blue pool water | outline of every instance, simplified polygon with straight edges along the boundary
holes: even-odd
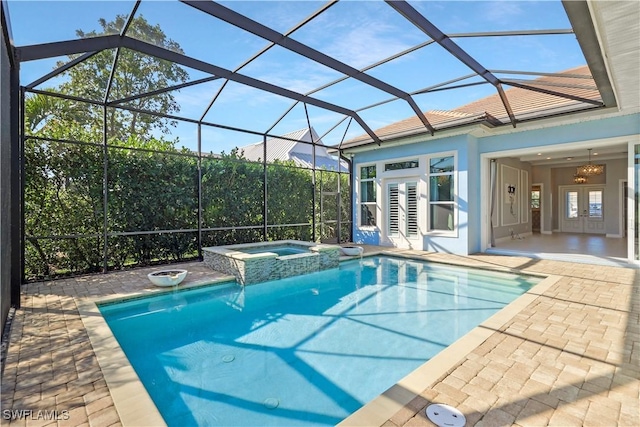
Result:
[[[540,279],[510,274],[501,274],[385,257],[345,262],[338,268],[301,276],[244,287],[232,283],[101,306],[100,310],[162,415],[170,426],[205,425],[283,426],[288,425],[334,425],[372,399],[533,286]]]
[[[296,246],[262,246],[258,247],[243,249],[239,251],[251,254],[270,252],[275,253],[279,256],[283,256],[310,252],[305,248]]]

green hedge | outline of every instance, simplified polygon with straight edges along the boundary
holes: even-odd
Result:
[[[123,144],[111,143],[106,151],[102,145],[54,141],[45,139],[26,139],[25,148],[25,275],[28,280],[64,275],[103,271],[105,244],[104,216],[106,211],[107,233],[125,233],[125,235],[108,235],[106,248],[108,269],[121,269],[126,267],[192,259],[198,255],[198,216],[198,158],[191,153],[161,146],[164,152],[127,148]],[[261,241],[264,237],[263,198],[264,169],[262,164],[249,162],[234,152],[220,157],[206,156],[201,159],[202,246]],[[312,171],[294,167],[288,162],[267,165],[267,212],[269,240],[288,239],[312,240],[312,230],[314,184]],[[347,175],[324,171],[316,173],[316,239],[332,238],[338,224],[321,227],[320,222],[338,214],[336,196],[322,196],[322,191],[337,191],[337,180],[342,179],[342,221],[349,221],[349,181]],[[349,227],[342,226],[343,241],[350,237],[344,234]],[[160,230],[182,230],[169,233],[156,233]],[[324,218],[320,217],[320,202],[323,203]],[[103,180],[105,164],[107,168],[107,182]],[[211,230],[226,227],[230,230]]]

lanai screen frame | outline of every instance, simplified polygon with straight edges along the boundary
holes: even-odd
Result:
[[[154,93],[159,93],[217,79],[224,79],[246,85],[291,99],[296,104],[310,105],[342,114],[345,120],[357,122],[370,138],[370,142],[379,145],[384,143],[360,116],[359,112],[396,100],[404,100],[423,124],[425,134],[433,135],[438,130],[431,125],[413,99],[415,95],[431,91],[452,90],[469,85],[463,81],[477,75],[495,88],[509,117],[507,125],[516,126],[518,119],[512,113],[508,97],[504,94],[503,85],[519,87],[586,103],[591,108],[611,107],[617,104],[609,81],[590,17],[586,1],[562,0],[571,22],[571,29],[455,34],[445,34],[432,24],[406,1],[385,1],[412,25],[424,32],[431,39],[362,69],[356,69],[292,39],[289,35],[317,17],[338,1],[328,1],[317,11],[283,34],[214,2],[181,0],[184,4],[261,37],[270,42],[267,47],[233,71],[129,37],[125,34],[142,0],[137,0],[126,24],[120,34],[18,47],[14,47],[5,0],[2,4],[3,37],[10,48],[12,75],[12,108],[14,125],[12,143],[19,152],[12,174],[14,187],[12,194],[12,224],[17,225],[20,239],[13,239],[16,244],[13,251],[12,287],[19,303],[19,286],[24,280],[24,251],[25,247],[23,186],[24,182],[24,98],[27,93],[40,93],[99,105],[104,109],[109,108],[136,109],[120,105],[131,98],[107,101],[108,95],[100,102],[37,90],[36,86],[103,50],[126,48],[198,70],[212,75],[208,78],[170,87]],[[576,34],[578,40],[602,97],[602,103],[568,96],[558,91],[531,86],[521,82],[501,80],[462,49],[454,42],[454,38],[525,35],[538,35],[543,34]],[[472,70],[471,74],[410,93],[405,92],[367,74],[368,70],[433,43],[437,43]],[[345,75],[342,78],[304,94],[239,74],[240,69],[276,44]],[[317,92],[350,77],[389,94],[388,100],[354,110],[320,100],[311,96]],[[23,87],[19,79],[20,62],[75,54],[80,56]],[[270,133],[271,128],[263,133],[203,121],[207,111],[198,119],[161,114],[138,109],[138,112],[194,123],[200,129],[205,126],[255,134],[265,141],[269,138],[287,139]],[[266,154],[262,162],[265,172],[263,207],[266,214],[268,189],[266,178]],[[201,238],[201,193],[199,189],[199,243]],[[342,151],[342,141],[336,148],[339,157],[348,162]],[[197,155],[199,164],[202,159],[201,141],[199,137]],[[268,219],[265,214],[263,229],[266,237]],[[349,181],[353,185],[352,170],[342,172],[350,175]],[[351,223],[353,216],[353,206],[349,206],[351,215],[347,222]],[[103,142],[107,131],[105,122],[103,129]],[[109,235],[105,224],[105,238]],[[520,74],[539,75],[535,72]],[[209,107],[216,101],[214,96]],[[108,262],[104,259],[105,271]],[[279,120],[286,116],[286,111]]]
[[[319,241],[318,229],[324,222],[316,210],[317,174],[329,173],[348,176],[351,183],[351,161],[340,154],[336,162],[337,170],[328,170],[317,168],[315,147],[325,147],[316,141],[308,142],[268,133],[261,134],[254,131],[163,114],[127,107],[126,110],[197,124],[197,150],[191,154],[108,144],[107,140],[108,128],[105,118],[107,108],[115,108],[105,103],[88,100],[82,100],[62,94],[20,87],[20,111],[24,111],[25,94],[31,93],[97,105],[103,109],[103,143],[92,143],[84,141],[60,140],[48,137],[41,137],[25,134],[23,116],[21,126],[22,132],[20,136],[21,175],[24,176],[24,150],[26,141],[31,140],[54,143],[88,145],[101,148],[103,152],[103,165],[102,182],[104,186],[102,224],[103,232],[100,236],[93,234],[46,235],[26,237],[24,232],[25,216],[24,197],[21,198],[21,225],[23,229],[21,236],[21,258],[22,283],[24,281],[26,240],[88,238],[101,237],[103,242],[103,273],[109,272],[109,240],[114,238],[175,233],[197,233],[197,241],[198,259],[202,260],[203,232],[230,231],[253,229],[262,231],[262,241],[269,241],[269,229],[280,227],[311,227],[311,241]],[[196,159],[198,167],[197,180],[197,194],[198,216],[196,229],[173,229],[130,231],[111,231],[108,224],[109,206],[108,176],[109,172],[109,155],[107,151],[111,148],[175,156],[190,157]],[[260,162],[245,160],[236,161],[260,164],[263,169],[263,199],[255,203],[262,203],[262,225],[210,227],[204,227],[202,200],[203,196],[202,183],[202,159],[217,160],[202,150],[202,128],[206,126],[250,134],[262,138],[263,154]],[[269,166],[307,170],[311,172],[313,185],[311,192],[311,223],[283,224],[273,224],[269,222],[268,206],[269,188],[268,170]],[[312,146],[312,167],[287,165],[275,165],[266,161],[270,138],[285,140]],[[341,179],[337,178],[337,212],[335,238],[337,242],[348,241],[351,237],[342,235],[341,230],[351,224],[351,218],[341,219]],[[351,200],[351,189],[347,187],[348,199]],[[24,179],[22,179],[21,193],[24,194]],[[348,165],[344,170],[342,161]]]

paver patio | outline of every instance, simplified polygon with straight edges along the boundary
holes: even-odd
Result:
[[[563,426],[640,426],[640,305],[638,269],[613,267],[514,257],[480,255],[465,257],[446,254],[404,251],[399,251],[433,261],[490,268],[505,267],[524,272],[560,275],[560,280],[537,296],[501,328],[490,332],[489,338],[477,347],[468,349],[447,373],[431,384],[424,384],[424,391],[383,423],[387,426],[432,426],[423,409],[430,403],[443,403],[455,406],[465,414],[469,426],[519,425],[524,426],[552,425]],[[78,305],[87,299],[158,291],[145,278],[148,273],[160,267],[27,284],[22,289],[22,306],[14,315],[5,367],[2,376],[2,425],[21,426],[115,426],[122,424],[78,310]],[[222,276],[198,262],[179,265],[190,270],[184,285],[196,285]],[[368,246],[367,252],[382,249]],[[59,420],[50,420],[52,413]]]

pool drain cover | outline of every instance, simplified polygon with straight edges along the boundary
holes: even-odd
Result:
[[[235,358],[235,356],[231,354],[230,354],[222,356],[222,360],[223,362],[228,363],[232,362]]]
[[[431,404],[426,409],[426,414],[430,421],[431,421],[439,427],[464,427],[466,422],[466,417],[457,409],[448,405],[442,404]]]
[[[279,406],[279,400],[276,398],[266,398],[263,403],[264,406],[268,409],[274,409]]]

